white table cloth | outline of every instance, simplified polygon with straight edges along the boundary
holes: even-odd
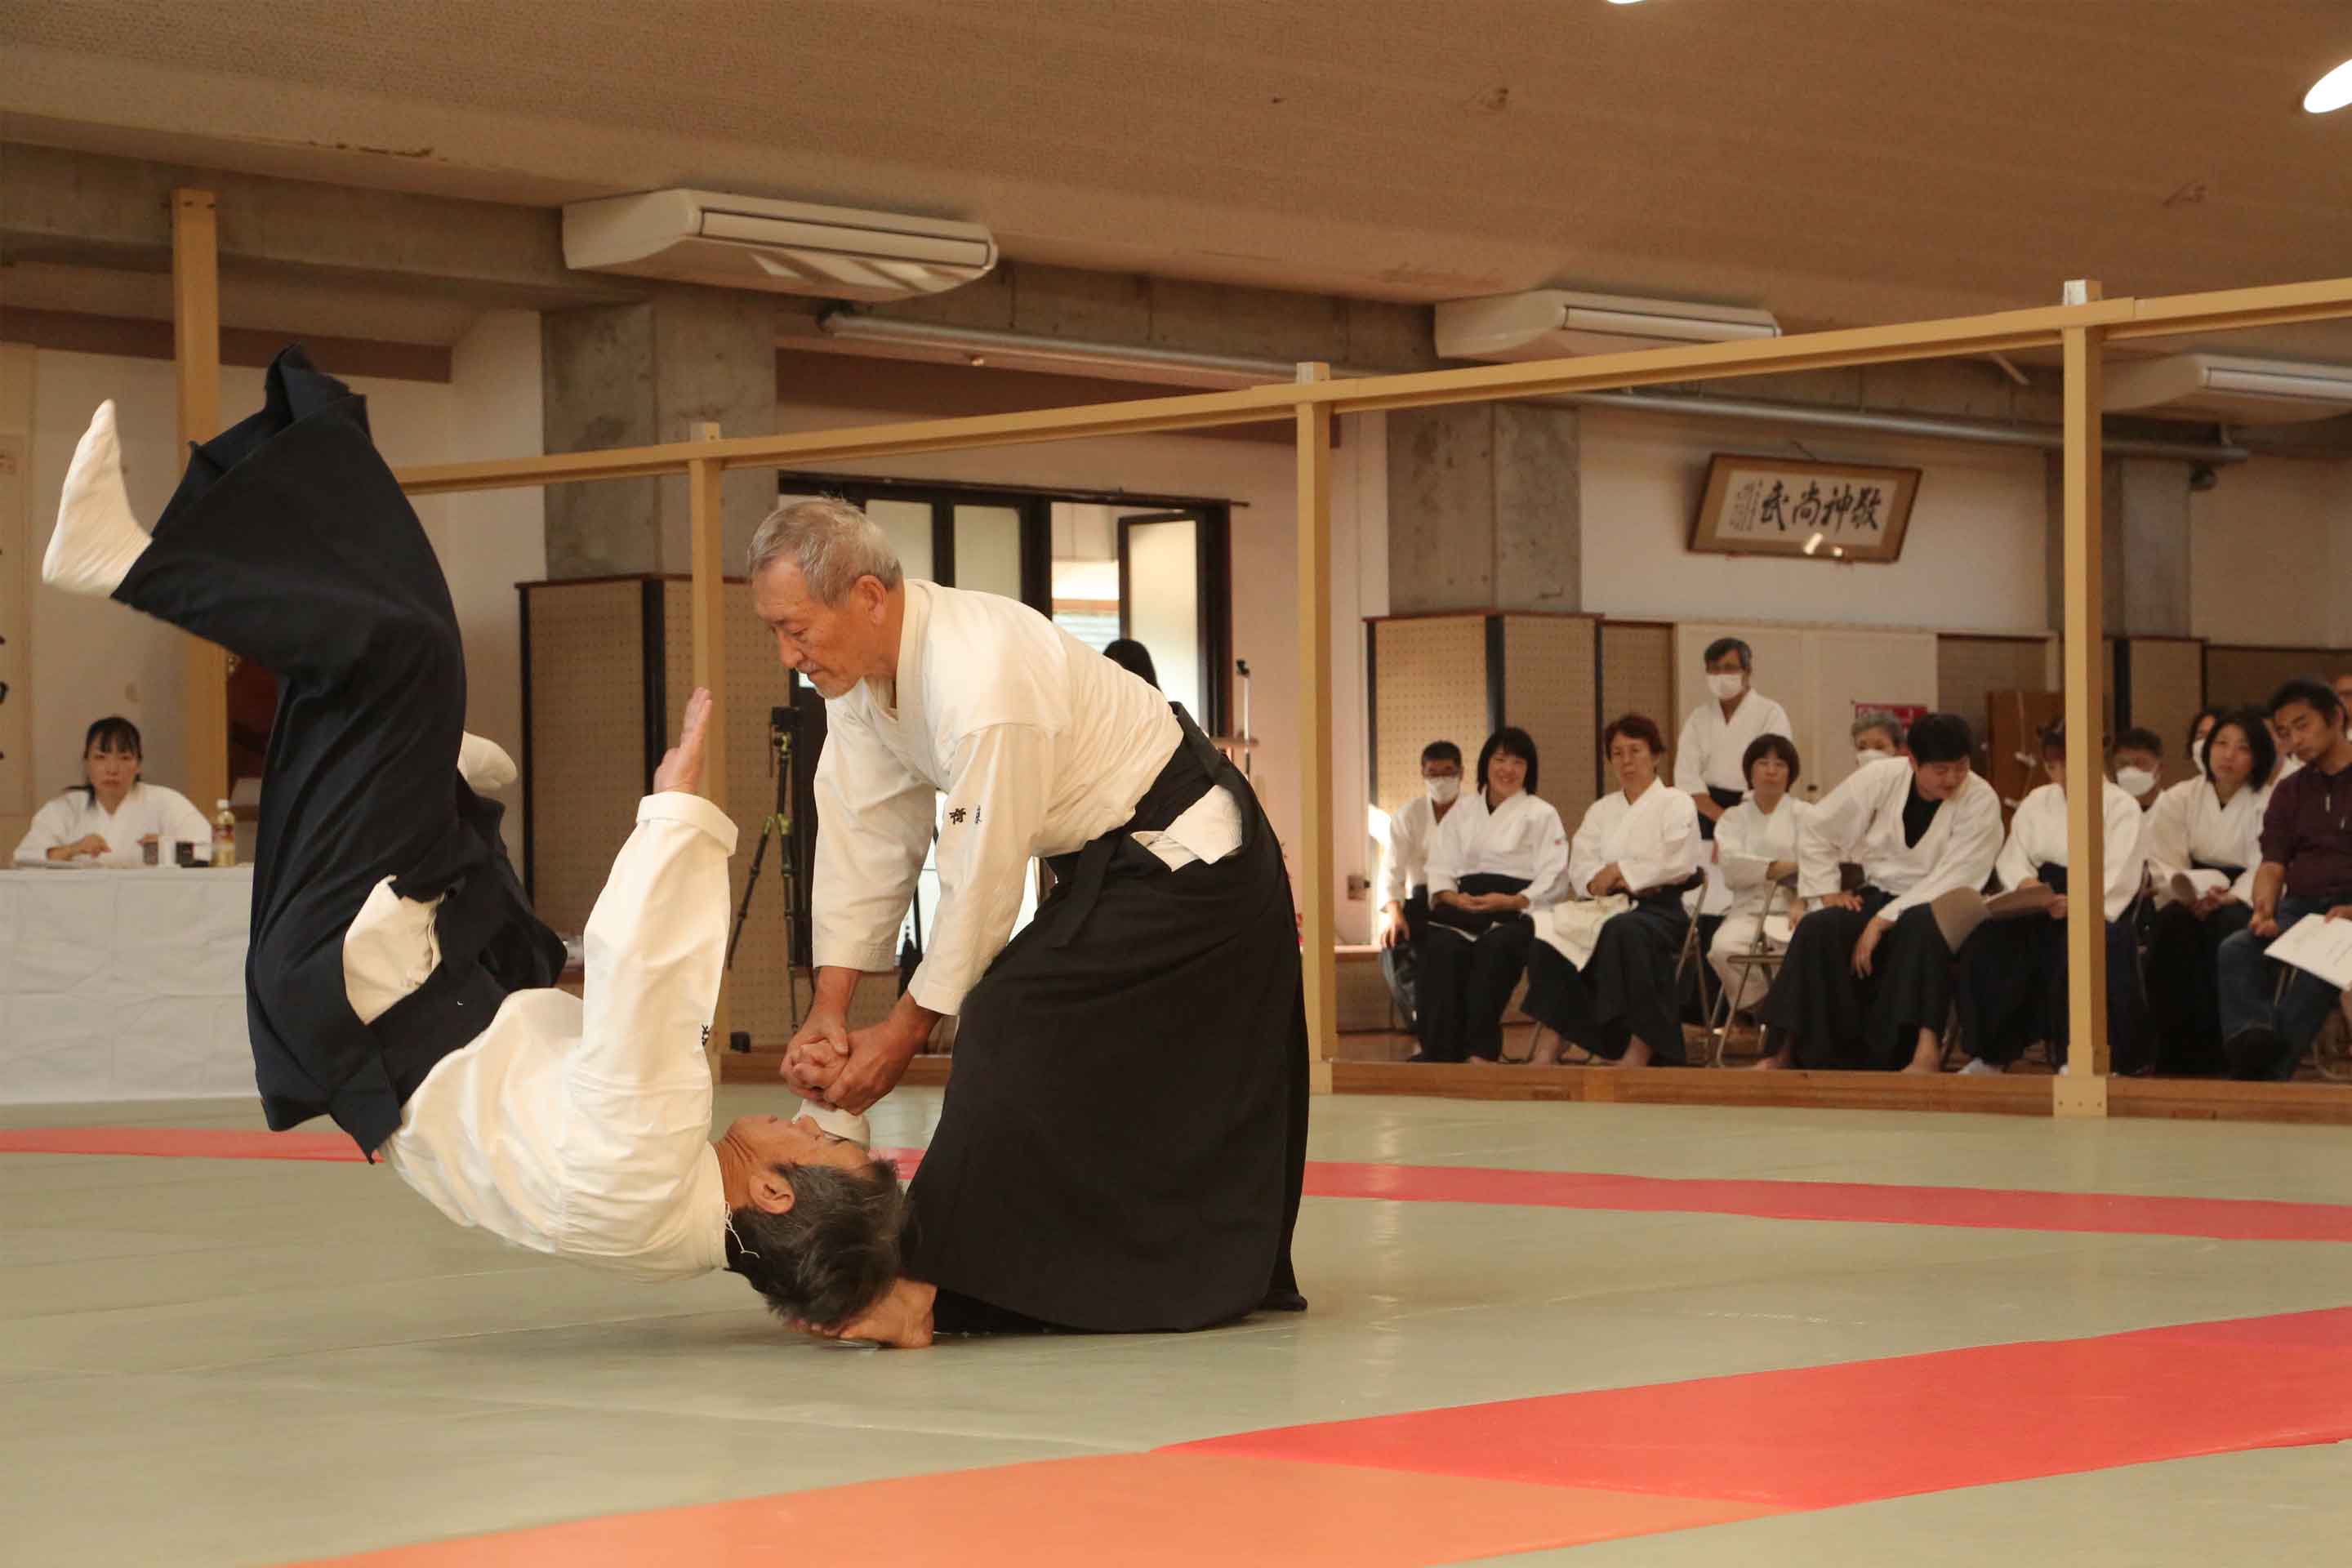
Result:
[[[252,868],[223,869],[0,870],[0,1103],[26,1103],[252,1095],[256,1089],[246,1018],[243,974],[252,889]]]

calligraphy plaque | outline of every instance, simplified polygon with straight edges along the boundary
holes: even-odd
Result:
[[[1830,562],[1892,562],[1899,558],[1922,470],[1718,454],[1711,460],[1707,484],[1688,546],[1694,552],[1782,555]]]

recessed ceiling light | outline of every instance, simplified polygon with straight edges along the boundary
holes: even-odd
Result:
[[[2347,60],[2321,78],[2307,92],[2303,101],[2304,110],[2314,114],[2327,113],[2352,104],[2352,60]]]

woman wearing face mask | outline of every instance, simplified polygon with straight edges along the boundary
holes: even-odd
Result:
[[[2063,725],[2052,725],[2042,736],[2042,765],[2050,782],[2030,793],[2018,807],[1994,870],[2005,890],[2044,886],[2059,896],[2048,913],[1984,922],[1962,945],[1956,999],[1965,1044],[1973,1058],[1960,1069],[1967,1074],[1999,1074],[2037,1039],[2048,1041],[2054,1063],[2066,1061],[2069,1026],[2066,919],[2068,907],[2066,798],[2069,773]],[[2108,1031],[2116,1073],[2137,1071],[2144,1053],[2144,1031],[2140,1030],[2135,937],[2126,915],[2143,878],[2142,811],[2126,788],[2095,773],[2085,784],[2101,790],[2103,803],[2105,944]]]
[[[184,796],[167,787],[142,781],[142,745],[139,731],[129,720],[117,716],[99,720],[87,731],[83,761],[85,782],[51,800],[37,813],[13,857],[18,864],[87,862],[121,867],[144,864],[143,846],[168,841],[209,845],[211,829],[206,818]]]
[[[1811,807],[1790,795],[1800,773],[1800,757],[1792,743],[1780,736],[1761,736],[1749,746],[1744,763],[1750,792],[1748,799],[1724,815],[1717,829],[1720,866],[1736,901],[1709,944],[1708,956],[1725,992],[1743,1008],[1761,1003],[1769,980],[1757,973],[1742,983],[1729,958],[1754,951],[1769,913],[1781,912],[1787,898],[1779,885],[1797,872],[1798,834]],[[1767,938],[1769,951],[1781,951],[1786,942]]]
[[[1685,1061],[1674,970],[1690,922],[1681,897],[1697,871],[1703,852],[1696,809],[1689,795],[1664,784],[1656,776],[1664,744],[1657,725],[1644,715],[1628,714],[1612,723],[1601,737],[1606,758],[1621,786],[1588,809],[1569,851],[1569,894],[1574,900],[1627,899],[1630,904],[1604,917],[1583,961],[1548,942],[1535,945],[1528,962],[1529,987],[1524,1008],[1539,1025],[1529,1061],[1541,1066],[1559,1059],[1562,1040],[1580,1041],[1570,1059],[1634,1067]]]
[[[2163,771],[2161,739],[2154,731],[2144,727],[2131,727],[2116,738],[2113,749],[2115,781],[2145,811],[2154,809]]]
[[[1567,837],[1556,810],[1535,795],[1538,774],[1536,747],[1525,731],[1507,727],[1491,735],[1480,752],[1476,769],[1477,795],[1463,796],[1449,813],[1429,861],[1430,923],[1417,945],[1417,1062],[1497,1061],[1501,1052],[1501,1017],[1528,960],[1533,931],[1528,911],[1553,899],[1568,859]]]
[[[1874,710],[1860,715],[1853,722],[1851,732],[1855,751],[1855,764],[1858,769],[1901,755],[1906,737],[1901,721],[1887,713]]]
[[[2261,861],[2260,837],[2279,760],[2267,718],[2252,709],[2218,714],[2200,747],[2201,773],[2165,791],[2147,820],[2147,863],[2155,880],[2156,912],[2149,934],[2146,965],[2157,1070],[2167,1074],[2219,1075],[2229,1068],[2221,1047],[2216,963],[2221,944],[2250,923],[2254,875]],[[2173,884],[2177,876],[2189,879],[2195,898],[2182,899]]]

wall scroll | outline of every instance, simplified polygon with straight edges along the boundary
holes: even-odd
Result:
[[[1824,561],[1892,562],[1899,558],[1922,470],[1718,454],[1711,459],[1708,480],[1688,547],[1695,552],[1795,556]]]

